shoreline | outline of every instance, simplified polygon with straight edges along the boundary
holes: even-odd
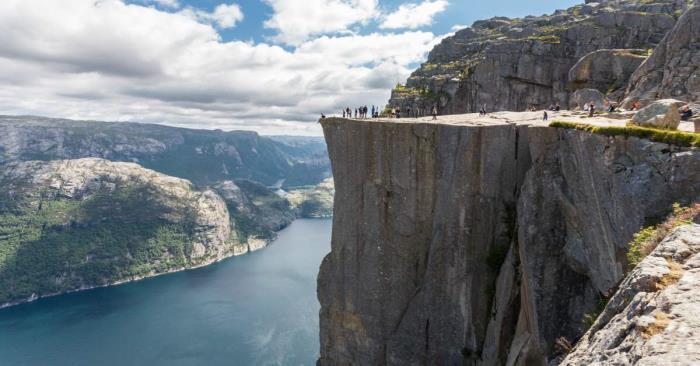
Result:
[[[247,250],[242,252],[236,252],[234,246],[226,255],[209,260],[193,266],[174,268],[170,270],[147,275],[137,276],[129,279],[125,279],[102,285],[89,286],[71,290],[39,296],[33,295],[28,298],[22,299],[0,304],[0,311],[9,308],[20,305],[27,304],[43,299],[79,292],[92,290],[102,288],[117,286],[170,274],[192,270],[194,270],[221,262],[225,260],[255,252],[264,249],[275,241],[277,237],[268,241],[258,238],[249,240],[245,245]],[[257,241],[257,243],[251,243],[251,241]]]

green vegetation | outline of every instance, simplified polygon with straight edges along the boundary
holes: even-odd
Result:
[[[605,308],[609,300],[605,298],[601,298],[598,303],[596,307],[592,312],[585,314],[582,321],[587,329],[591,327],[595,322]]]
[[[632,125],[622,126],[596,126],[580,123],[554,121],[548,126],[553,127],[580,130],[607,136],[618,136],[635,137],[647,139],[656,142],[664,143],[681,147],[700,147],[700,133],[666,130],[642,127]]]
[[[635,234],[633,239],[628,245],[627,257],[628,267],[630,270],[637,265],[656,248],[661,241],[675,228],[681,226],[691,224],[700,217],[700,202],[688,207],[682,207],[677,202],[673,207],[673,212],[665,221],[659,224],[643,228],[639,232]]]
[[[306,218],[312,218],[331,217],[333,214],[333,202],[335,190],[334,187],[334,182],[332,178],[328,178],[317,186],[301,187],[290,190],[286,197],[293,209],[297,210],[298,216]]]
[[[191,264],[191,244],[194,239],[194,211],[184,202],[176,202],[176,208],[163,205],[154,187],[143,185],[119,185],[114,192],[103,191],[86,199],[60,197],[47,190],[34,194],[27,192],[14,196],[6,192],[0,193],[0,303],[24,299],[34,295],[46,295],[86,287],[104,285],[121,280],[169,270]],[[168,221],[161,218],[168,215]]]

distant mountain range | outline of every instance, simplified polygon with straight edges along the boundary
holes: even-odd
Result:
[[[35,117],[0,116],[0,307],[61,293],[113,284],[208,264],[232,255],[238,255],[262,248],[276,237],[276,232],[286,227],[297,217],[326,217],[332,214],[334,189],[324,140],[320,138],[279,136],[264,137],[252,132],[231,132],[185,129],[149,124],[76,121]]]

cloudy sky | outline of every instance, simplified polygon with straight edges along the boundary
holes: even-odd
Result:
[[[423,61],[431,48],[453,30],[494,15],[519,16],[548,13],[577,4],[575,0],[227,0],[11,0],[0,0],[0,114],[33,115],[79,119],[149,122],[196,128],[247,129],[266,134],[320,135],[316,121],[321,113],[332,114],[345,106],[386,104],[391,86],[405,80],[411,70]]]

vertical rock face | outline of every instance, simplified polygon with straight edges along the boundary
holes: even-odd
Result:
[[[530,160],[522,147],[526,146],[525,128],[512,125],[467,128],[455,126],[423,124],[364,123],[327,118],[324,127],[334,168],[336,195],[332,252],[323,262],[319,279],[319,298],[322,305],[321,324],[321,365],[359,364],[363,365],[454,364],[477,359],[484,342],[497,275],[514,235],[516,193]]]
[[[540,127],[533,127],[529,134],[533,165],[523,185],[518,207],[518,219],[521,268],[523,275],[523,307],[532,313],[526,316],[537,321],[529,331],[539,345],[535,348],[545,355],[555,355],[555,341],[562,336],[573,342],[585,331],[583,321],[585,314],[593,312],[603,298],[612,295],[617,285],[623,278],[627,244],[632,237],[645,223],[657,221],[666,215],[674,202],[689,203],[700,199],[700,152],[693,150],[686,151],[636,138],[610,137],[574,131]]]
[[[632,138],[598,136],[584,132],[509,124],[418,124],[391,122],[361,122],[327,118],[323,123],[336,180],[336,195],[332,251],[322,264],[317,287],[321,304],[321,365],[426,365],[541,365],[558,356],[554,343],[562,336],[573,342],[584,334],[583,315],[594,311],[603,296],[609,296],[622,279],[626,244],[644,223],[667,214],[672,203],[700,200],[700,153]]]
[[[676,25],[656,48],[652,54],[631,77],[630,84],[627,91],[626,102],[631,103],[638,100],[645,101],[664,98],[673,98],[696,102],[700,101],[700,30],[697,25],[700,21],[700,6],[695,6],[687,11],[678,21]]]

